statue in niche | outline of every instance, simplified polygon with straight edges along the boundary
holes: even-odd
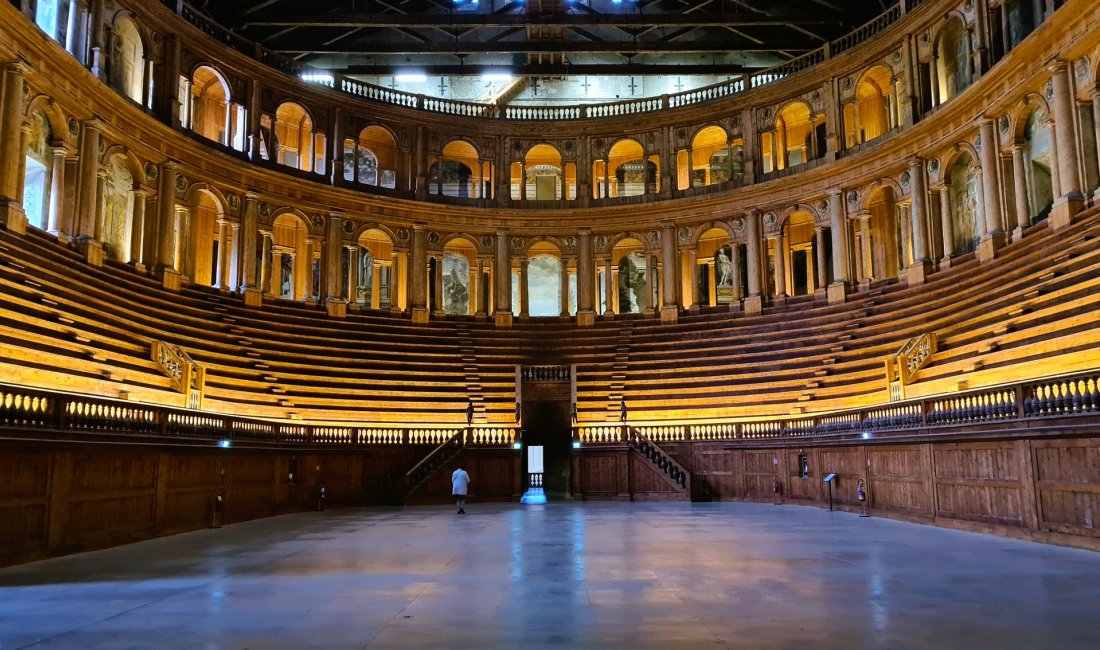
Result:
[[[293,273],[292,264],[292,256],[285,254],[281,254],[280,267],[281,272],[280,281],[280,295],[283,297],[292,297],[293,293],[292,282]]]
[[[449,273],[444,277],[444,288],[445,312],[452,314],[466,314],[468,311],[469,300],[468,291],[466,284],[458,273],[457,265],[451,268]]]
[[[312,296],[320,296],[320,260],[315,258],[312,262]]]
[[[717,286],[724,287],[732,286],[733,282],[733,270],[730,256],[727,252],[731,248],[728,246],[722,246],[716,254]]]
[[[373,261],[373,257],[369,249],[364,248],[360,248],[358,276],[358,287],[361,292],[369,291],[372,285]]]
[[[646,262],[645,257],[637,253],[632,253],[621,258],[619,265],[618,287],[619,293],[619,307],[620,313],[638,313],[648,308],[648,300],[646,274]]]

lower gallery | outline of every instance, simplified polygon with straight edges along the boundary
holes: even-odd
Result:
[[[324,51],[260,32],[273,2],[202,3],[125,0],[0,0],[0,647],[835,647],[1098,648],[1100,582],[1100,6],[1094,0],[905,0],[801,53],[754,44],[734,75],[642,98],[541,105],[528,95],[569,79],[529,74],[490,103],[461,100],[366,79],[355,65],[320,70]],[[591,2],[585,15],[537,2],[496,12],[469,2],[447,14],[489,30],[486,21],[601,30],[680,20],[659,2],[635,17],[633,4]],[[334,20],[357,31],[409,20],[413,33],[442,18],[427,11],[295,18],[304,32]],[[777,0],[784,28],[818,29],[803,0]],[[502,37],[498,46],[553,50],[576,42]],[[470,477],[464,515],[454,506],[452,477],[461,467]],[[773,18],[739,14],[708,17],[750,31]],[[662,47],[716,47],[690,36]]]

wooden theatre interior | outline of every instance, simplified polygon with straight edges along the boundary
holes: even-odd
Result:
[[[543,486],[554,500],[770,501],[824,507],[830,490],[837,507],[889,517],[1100,550],[1100,4],[1090,0],[903,0],[855,32],[770,69],[673,94],[582,106],[510,106],[433,98],[310,71],[226,30],[184,1],[8,0],[0,9],[0,565],[317,507],[445,503],[455,466],[471,472],[471,501],[516,501],[531,486]],[[544,447],[544,472],[528,471],[528,449]]]

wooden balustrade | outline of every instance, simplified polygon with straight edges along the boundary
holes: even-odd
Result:
[[[206,369],[193,361],[189,354],[179,346],[161,341],[153,341],[151,347],[152,358],[157,364],[159,370],[170,379],[172,388],[184,394],[186,398],[188,408],[201,409],[205,395]]]
[[[930,332],[925,332],[906,341],[898,351],[885,359],[885,367],[890,399],[894,402],[905,398],[905,386],[912,382],[917,372],[929,364],[932,356],[936,351],[937,342],[936,335]]]

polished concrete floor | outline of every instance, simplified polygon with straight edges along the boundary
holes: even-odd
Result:
[[[750,504],[561,504],[546,506],[472,505],[463,518],[444,508],[346,510],[284,516],[0,570],[0,648],[334,648],[391,647],[520,648],[524,647],[953,648],[1100,648],[1100,554],[809,508]]]

